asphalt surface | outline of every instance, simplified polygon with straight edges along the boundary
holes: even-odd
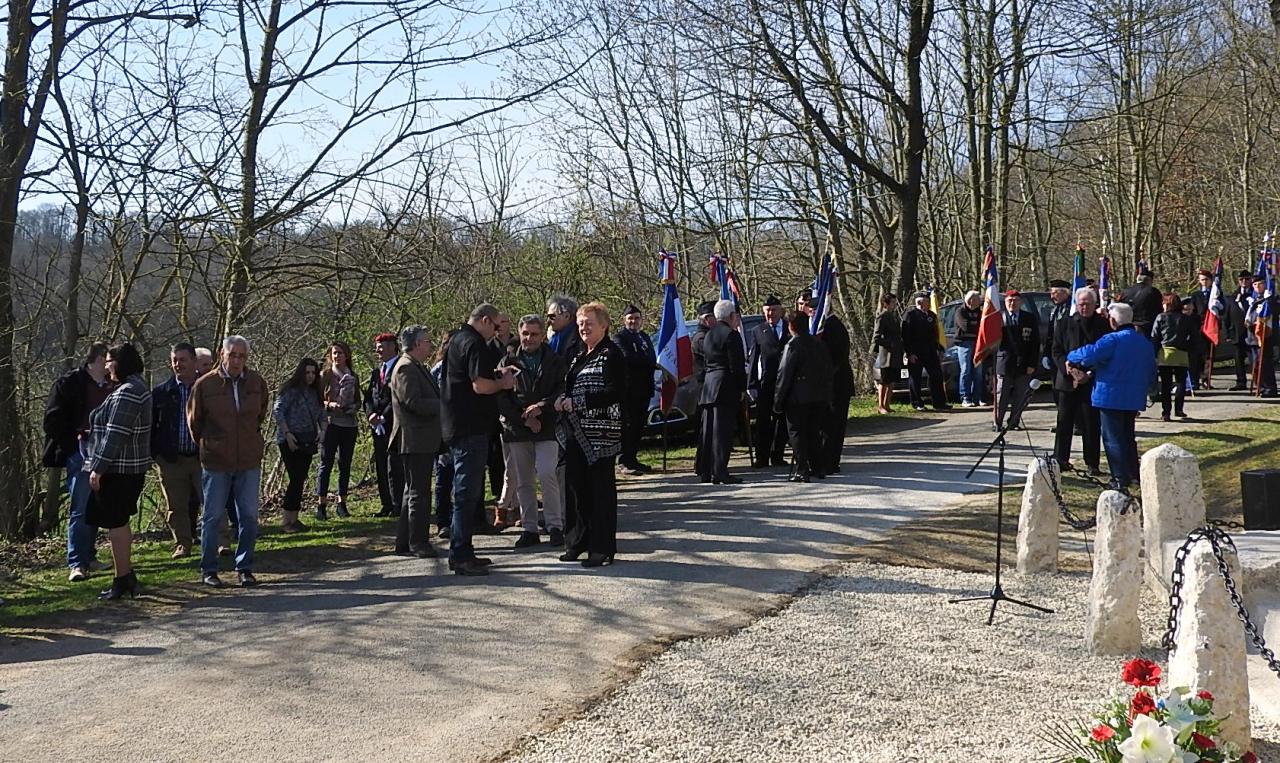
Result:
[[[852,545],[881,537],[892,526],[942,507],[996,479],[990,464],[966,481],[965,472],[991,438],[989,409],[874,422],[878,434],[849,434],[842,474],[805,487],[785,482],[785,470],[737,470],[748,481],[740,486],[699,485],[689,474],[626,480],[620,496],[619,562],[595,571],[556,561],[553,551],[512,553],[513,534],[479,539],[477,545],[496,562],[489,578],[463,579],[449,574],[443,561],[381,557],[315,575],[275,578],[259,569],[264,587],[201,600],[170,616],[152,617],[132,626],[10,634],[0,640],[0,759],[30,761],[79,759],[148,760],[208,759],[231,754],[242,760],[489,760],[510,750],[532,733],[544,732],[613,688],[661,645],[683,637],[720,633],[746,624],[819,576]],[[1221,393],[1187,406],[1200,419],[1244,416],[1254,401]],[[1036,443],[1049,444],[1050,405],[1044,397],[1026,418]],[[1196,421],[1164,424],[1148,414],[1139,420],[1139,437],[1195,426]],[[1009,452],[1015,473],[1029,460],[1021,433]]]

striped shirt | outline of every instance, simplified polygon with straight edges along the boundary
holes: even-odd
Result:
[[[152,413],[151,394],[139,373],[129,377],[111,392],[104,402],[91,413],[83,471],[90,472],[122,474],[144,474],[152,464],[151,446]]]
[[[189,423],[185,414],[191,394],[191,385],[187,385],[175,378],[175,382],[179,392],[180,404],[178,419],[178,448],[180,455],[192,456],[196,454],[198,450],[197,446],[190,432]]]

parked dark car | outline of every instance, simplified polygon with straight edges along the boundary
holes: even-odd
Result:
[[[697,411],[702,385],[695,377],[691,376],[679,384],[671,409],[664,415],[656,403],[656,396],[648,415],[647,431],[654,433],[660,432],[665,425],[669,432],[681,431],[694,426],[697,420]],[[745,342],[746,355],[749,356],[754,344],[754,329],[765,321],[761,314],[742,316],[742,332]],[[698,322],[694,320],[686,323],[688,333],[691,339],[698,329]]]

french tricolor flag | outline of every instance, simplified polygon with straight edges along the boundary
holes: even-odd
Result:
[[[655,371],[655,385],[658,391],[658,405],[664,413],[671,409],[679,382],[689,378],[693,372],[693,361],[690,337],[687,330],[683,311],[675,282],[674,255],[662,250],[660,254],[660,279],[664,284],[664,295],[656,346],[656,361],[661,370]]]

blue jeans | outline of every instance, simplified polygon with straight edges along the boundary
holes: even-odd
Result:
[[[97,533],[96,529],[86,524],[85,516],[90,494],[89,474],[83,471],[84,456],[78,445],[76,452],[69,456],[66,462],[66,490],[70,500],[68,519],[67,561],[69,568],[87,568],[95,558],[95,541]]]
[[[234,472],[216,472],[204,469],[202,478],[204,509],[201,538],[201,570],[204,575],[218,572],[219,529],[226,520],[228,500],[233,498],[238,520],[237,543],[235,565],[236,571],[252,571],[254,550],[258,533],[260,468]]]
[[[1098,408],[1103,443],[1112,477],[1123,488],[1138,480],[1138,462],[1135,429],[1136,411],[1131,411],[1102,408]]]
[[[489,455],[489,435],[471,435],[453,439],[448,445],[454,468],[452,503],[452,518],[450,540],[450,559],[456,562],[470,561],[476,557],[472,541],[475,506],[483,497],[485,471]]]
[[[975,367],[973,363],[974,352],[976,344],[975,340],[967,340],[957,343],[954,347],[959,367],[959,385],[962,402],[980,403],[984,395],[984,367],[980,364]]]

